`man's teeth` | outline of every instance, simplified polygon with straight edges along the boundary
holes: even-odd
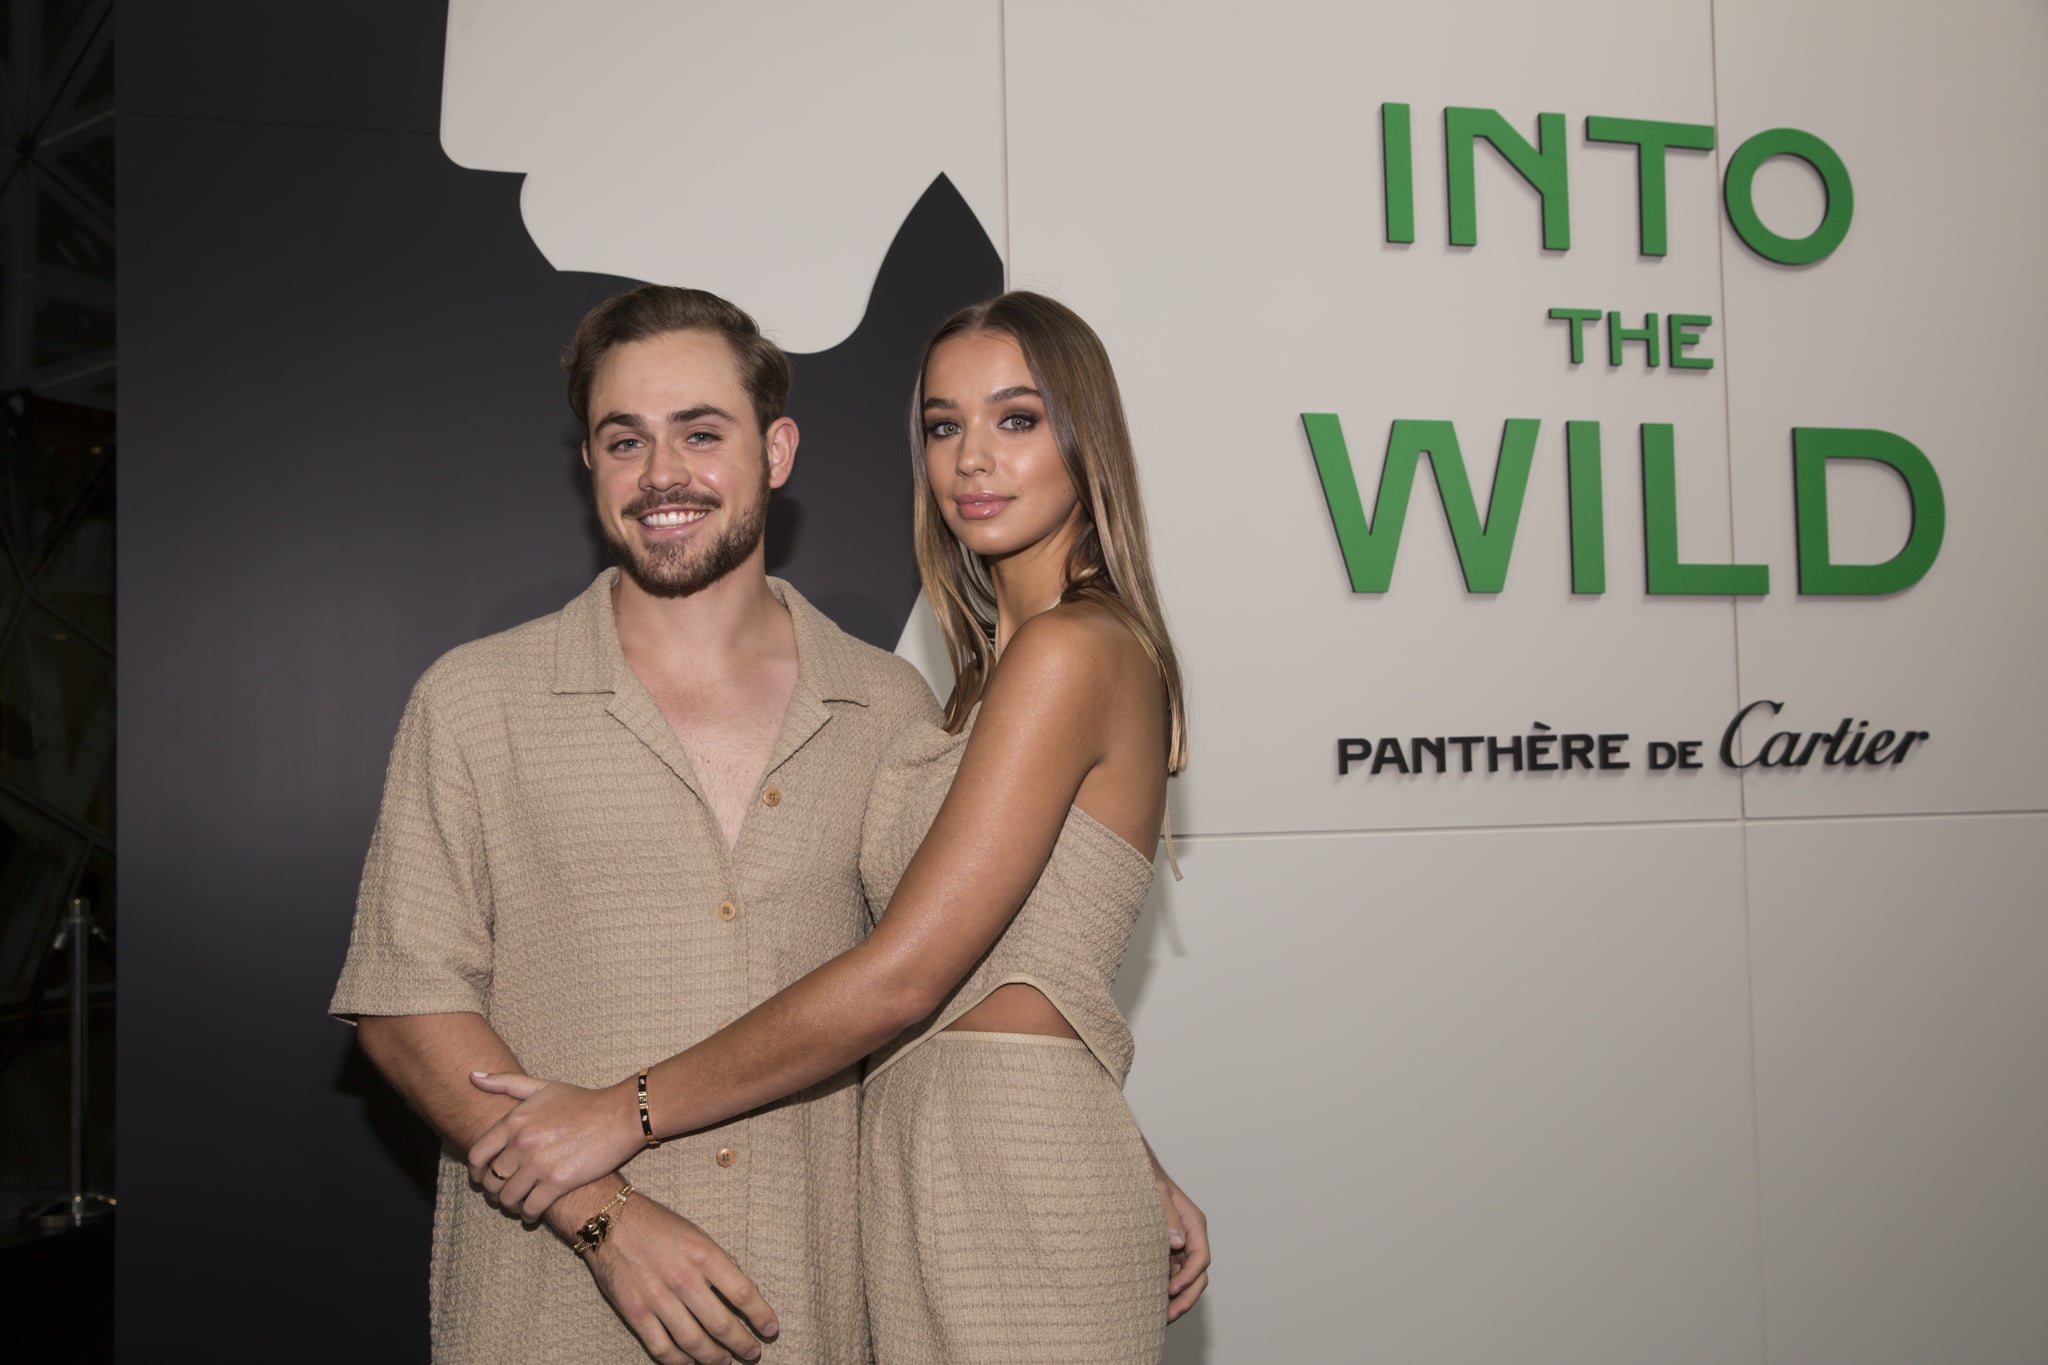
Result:
[[[639,518],[640,522],[647,527],[656,529],[679,526],[693,523],[708,515],[708,509],[698,508],[673,508],[651,512]]]

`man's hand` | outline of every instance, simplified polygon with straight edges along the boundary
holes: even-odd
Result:
[[[1167,1319],[1169,1324],[1186,1313],[1208,1287],[1211,1256],[1205,1215],[1165,1172],[1154,1156],[1153,1168],[1166,1211],[1169,1233],[1169,1299]]]
[[[533,1223],[564,1194],[618,1169],[645,1146],[638,1122],[635,1092],[622,1084],[599,1091],[531,1078],[517,1072],[472,1073],[471,1080],[476,1089],[520,1101],[471,1146],[466,1157],[471,1178],[503,1208]]]
[[[732,1359],[755,1361],[761,1357],[761,1339],[773,1339],[779,1329],[774,1311],[730,1256],[698,1227],[662,1205],[635,1192],[616,1216],[617,1220],[603,1243],[583,1257],[596,1283],[654,1360],[664,1365],[728,1365]],[[566,1211],[559,1211],[550,1224],[562,1224]]]

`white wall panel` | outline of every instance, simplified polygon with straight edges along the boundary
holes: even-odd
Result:
[[[1810,821],[1758,817],[2040,810],[2048,793],[2047,541],[2029,520],[2048,495],[2034,318],[2048,310],[2032,229],[2048,218],[2048,11],[2035,0],[1977,0],[1944,9],[1838,0],[1367,6],[1017,0],[865,8],[455,2],[451,12],[444,146],[465,165],[527,172],[526,224],[557,266],[699,283],[731,294],[795,349],[829,346],[857,321],[887,242],[933,174],[951,174],[1022,286],[1053,292],[1098,327],[1115,358],[1138,441],[1162,584],[1192,690],[1194,765],[1172,795],[1189,880],[1158,889],[1118,986],[1141,1041],[1130,1097],[1166,1162],[1210,1211],[1221,1257],[1210,1301],[1173,1334],[1168,1359],[1763,1365],[1846,1365],[2048,1360],[2048,1055],[2048,816]],[[1543,424],[1504,591],[1468,593],[1430,472],[1418,471],[1390,592],[1352,593],[1299,414],[1337,412],[1369,506],[1393,420],[1452,420],[1483,508],[1504,419]],[[1798,596],[1789,432],[1796,425],[1885,428],[1920,445],[1944,480],[1948,540],[1924,582],[1885,599]],[[1842,249],[1804,269],[1765,263],[1727,229],[1720,195],[1727,158],[1750,133],[1789,125],[1823,136],[1848,163],[1858,207]],[[1336,775],[1338,736],[1525,735],[1540,720],[1560,731],[1627,731],[1627,774]],[[1478,245],[1446,245],[1444,107],[1493,107],[1527,136],[1545,111],[1565,114],[1572,248],[1542,250],[1538,196],[1489,150],[1478,149]],[[1713,749],[1739,705],[1774,697],[1786,728],[1826,729],[1845,716],[1934,734],[1903,766],[1728,775]],[[1682,558],[1769,567],[1762,600],[1647,595],[1638,424],[1675,427]],[[1711,314],[1706,372],[1607,365],[1599,331],[1573,367],[1555,306]],[[1588,115],[1715,124],[1717,149],[1668,156],[1669,255],[1638,254],[1636,153],[1586,140]],[[1572,595],[1563,425],[1602,423],[1607,590]],[[1882,560],[1909,530],[1895,479],[1848,465],[1831,479],[1838,560]],[[1379,123],[1383,101],[1412,106],[1416,241],[1384,242]],[[1811,177],[1775,162],[1756,181],[1764,219],[1789,232],[1822,212]],[[1703,739],[1704,772],[1645,772],[1647,739]],[[608,57],[679,52],[685,81],[614,81]],[[901,651],[943,671],[920,620]]]
[[[1006,11],[1012,280],[1067,300],[1102,332],[1118,367],[1137,432],[1164,589],[1193,684],[1194,767],[1185,797],[1190,828],[1232,832],[1732,816],[1738,784],[1716,774],[1603,776],[1336,777],[1337,736],[1512,734],[1533,725],[1668,738],[1713,737],[1735,709],[1732,610],[1726,598],[1645,600],[1637,424],[1676,426],[1682,554],[1727,563],[1729,525],[1722,371],[1610,370],[1603,354],[1574,369],[1554,306],[1718,314],[1716,158],[1688,152],[1670,157],[1671,254],[1654,262],[1638,257],[1635,152],[1584,140],[1590,114],[1713,122],[1710,16],[1706,5],[1208,6],[1014,3]],[[1486,498],[1504,418],[1541,419],[1535,463],[1504,592],[1467,594],[1432,481],[1418,476],[1391,592],[1353,595],[1298,418],[1302,411],[1338,412],[1369,502],[1394,418],[1454,420],[1480,499]],[[1545,110],[1566,114],[1572,249],[1542,251],[1537,196],[1488,149],[1478,149],[1478,245],[1446,246],[1443,109],[1454,102],[1495,108],[1527,136]],[[1608,591],[1575,599],[1570,588],[1563,422],[1598,419],[1604,427]],[[1382,242],[1380,105],[1412,103],[1417,241],[1403,247]]]
[[[1781,267],[1754,254],[1724,227],[1729,325],[1726,340],[1739,549],[1787,568],[1785,586],[1739,611],[1742,694],[1787,703],[1777,725],[1752,726],[1758,742],[1774,728],[1832,730],[1844,716],[1933,736],[1897,768],[1754,771],[1744,780],[1751,815],[2042,809],[2048,805],[2048,733],[2038,709],[2048,687],[2048,545],[2039,521],[2048,500],[2048,389],[2042,388],[2037,319],[2048,313],[2048,274],[2037,259],[2038,224],[2048,220],[2048,8],[2031,0],[1980,0],[1940,7],[1852,0],[1724,0],[1715,7],[1723,147],[1764,129],[1789,125],[1820,135],[1844,160],[1855,190],[1849,235],[1830,257],[1806,267]],[[1877,427],[1917,444],[1940,474],[1947,505],[1947,538],[1930,573],[1910,590],[1877,599],[1795,597],[1788,578],[1794,543],[1790,431],[1796,426]],[[1882,562],[1905,542],[1908,512],[1902,483],[1886,469],[1858,461],[1838,467],[1830,500],[1840,561]],[[1789,159],[1758,177],[1758,211],[1789,236],[1820,221],[1818,179]]]
[[[1757,1104],[1771,1365],[1989,1365],[2048,1360],[2048,978],[2048,816],[1797,822],[1754,824],[1748,834],[1755,993]]]
[[[706,288],[740,302],[789,350],[818,352],[837,344],[859,323],[882,258],[912,205],[940,173],[950,177],[1001,253],[1004,242],[1001,52],[998,0],[893,0],[889,5],[730,5],[698,0],[451,0],[441,135],[447,155],[464,167],[525,173],[521,210],[528,232],[554,267]]]
[[[1140,1041],[1128,1094],[1160,1157],[1211,1215],[1219,1264],[1210,1302],[1172,1335],[1175,1361],[1315,1360],[1538,1365],[1744,1365],[1762,1360],[1739,829],[1717,826],[1191,839],[1181,851],[1187,879],[1156,894],[1119,984]]]

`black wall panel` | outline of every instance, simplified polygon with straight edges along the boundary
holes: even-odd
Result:
[[[119,824],[124,932],[120,1004],[118,1337],[121,1360],[425,1360],[431,1140],[323,1012],[342,954],[390,737],[410,683],[445,648],[557,608],[602,564],[556,357],[580,314],[625,281],[553,271],[528,240],[517,211],[518,177],[466,171],[445,160],[435,133],[443,20],[417,3],[131,6],[120,32],[121,687]],[[903,415],[917,346],[945,313],[1001,287],[1001,264],[964,204],[942,179],[907,214],[860,330],[833,351],[797,358],[793,411],[804,431],[796,478],[771,515],[771,565],[864,638],[891,646],[913,601]]]

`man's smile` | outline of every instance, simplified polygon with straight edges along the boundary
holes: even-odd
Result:
[[[707,516],[710,509],[701,507],[668,507],[651,511],[636,518],[642,525],[650,529],[662,529],[691,525]]]

